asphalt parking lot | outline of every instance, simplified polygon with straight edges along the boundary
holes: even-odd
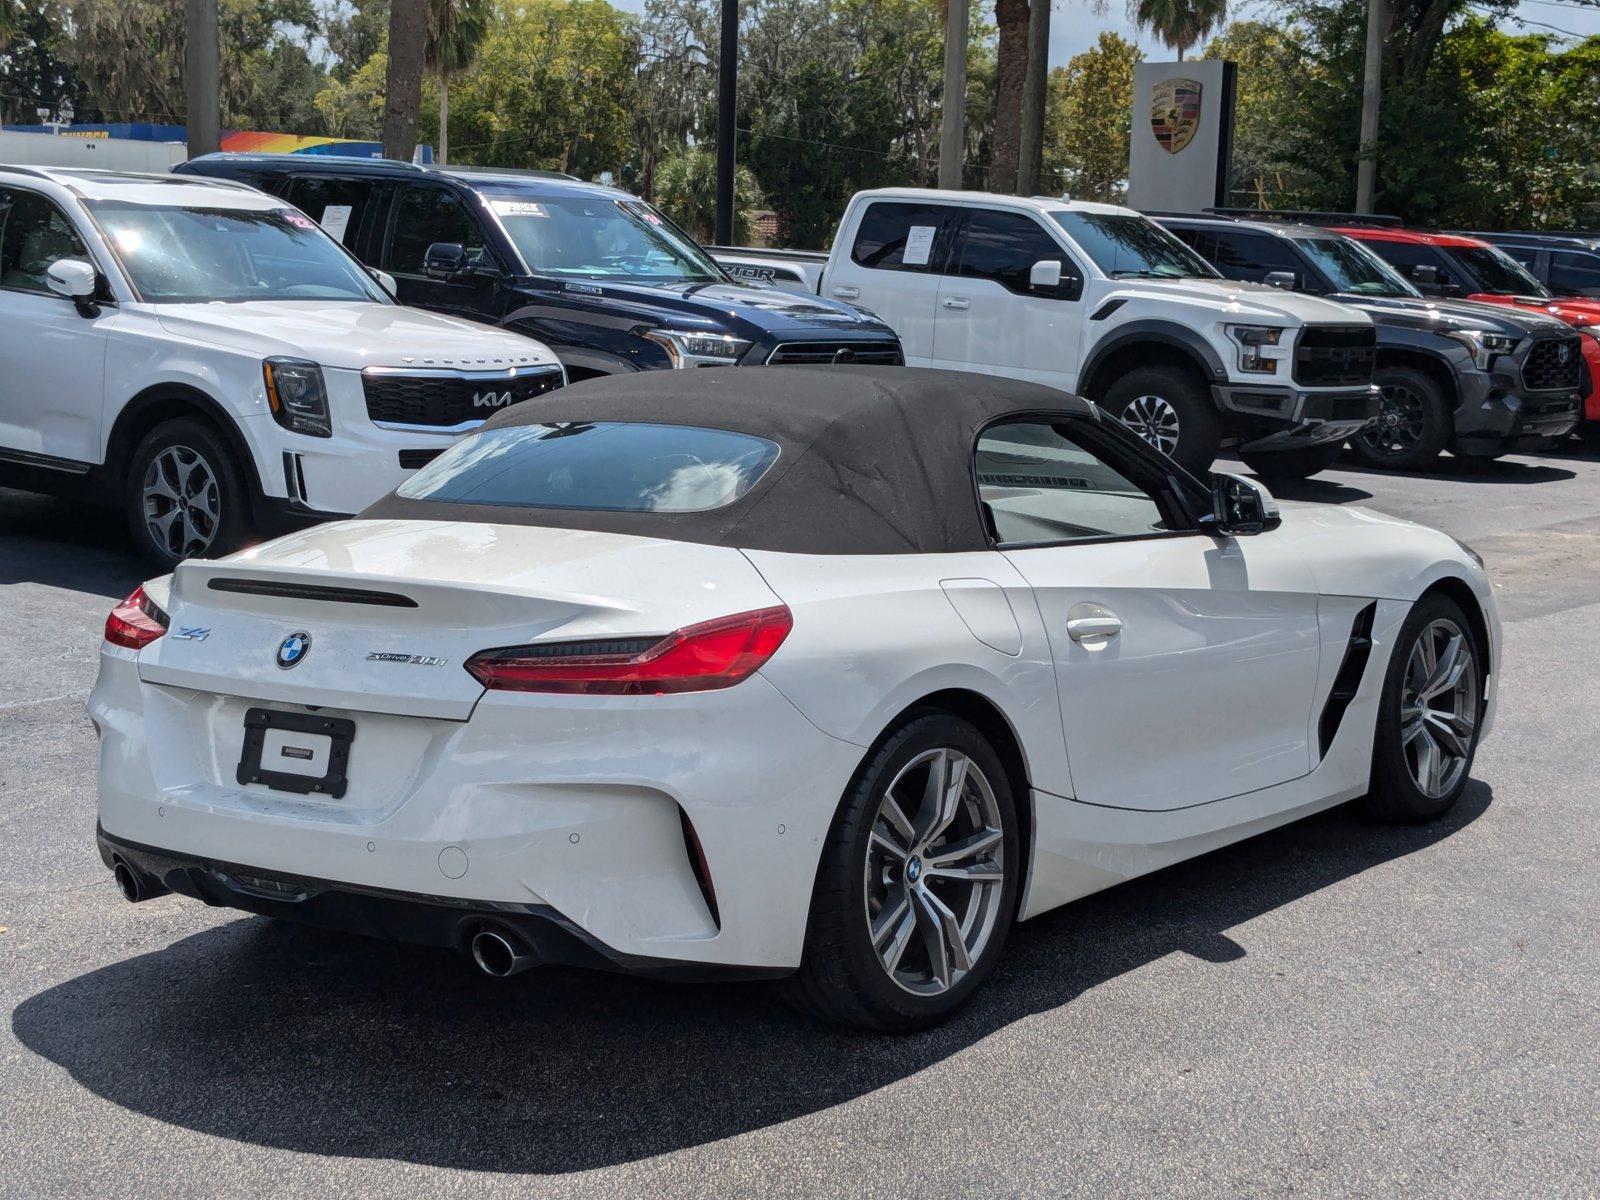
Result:
[[[116,517],[0,491],[0,1101],[0,1195],[619,1194],[1563,1197],[1600,1195],[1600,837],[1595,818],[1600,686],[1600,443],[1589,449],[1404,478],[1341,468],[1285,494],[1331,503],[1359,503],[1440,526],[1478,547],[1495,578],[1507,632],[1498,729],[1478,757],[1474,782],[1449,820],[1421,828],[1375,827],[1343,809],[1094,897],[1019,927],[997,975],[954,1023],[924,1036],[875,1038],[822,1029],[786,1012],[762,985],[681,987],[551,969],[496,984],[449,956],[305,931],[167,896],[135,907],[120,900],[93,847],[95,742],[84,709],[106,609],[141,578]]]

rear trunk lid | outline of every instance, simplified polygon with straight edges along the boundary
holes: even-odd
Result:
[[[316,708],[465,721],[484,690],[463,665],[477,651],[544,640],[662,635],[689,624],[779,603],[746,557],[734,549],[595,532],[474,523],[371,520],[342,522],[311,529],[219,561],[188,560],[176,569],[167,602],[171,631],[139,654],[139,671],[144,682],[205,693]]]

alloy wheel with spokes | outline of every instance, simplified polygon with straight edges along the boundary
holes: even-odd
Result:
[[[1414,784],[1429,799],[1440,799],[1455,789],[1469,767],[1479,716],[1479,676],[1470,639],[1455,621],[1443,616],[1426,625],[1414,642],[1407,659],[1400,707],[1401,741]]]
[[[938,746],[916,756],[900,770],[883,794],[869,836],[865,864],[865,913],[872,945],[886,974],[901,988],[918,995],[941,994],[957,984],[979,958],[997,923],[1005,871],[1003,823],[991,784],[980,767],[959,749]]]
[[[176,560],[204,554],[215,539],[220,523],[220,490],[215,470],[198,451],[186,445],[172,445],[159,452],[149,463],[142,485],[143,516],[152,541]]]
[[[1420,444],[1426,432],[1427,413],[1425,399],[1413,388],[1402,382],[1383,386],[1379,415],[1358,436],[1375,456],[1382,458],[1400,457],[1410,452]]]
[[[879,1030],[913,1030],[937,1024],[966,1002],[992,971],[1002,952],[1015,913],[1024,854],[1011,771],[988,735],[954,713],[932,710],[915,714],[887,732],[865,758],[841,800],[819,860],[799,970],[778,985],[789,1002],[814,1016],[848,1025]]]
[[[1160,395],[1142,394],[1131,399],[1118,416],[1122,423],[1143,440],[1163,453],[1171,456],[1178,445],[1180,434],[1180,419],[1176,408]]]

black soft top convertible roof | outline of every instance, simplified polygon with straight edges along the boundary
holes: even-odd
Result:
[[[978,431],[1006,415],[1038,414],[1052,420],[1095,416],[1088,402],[1046,386],[986,375],[912,368],[828,366],[679,370],[592,379],[515,405],[487,421],[481,431],[535,424],[610,422],[651,423],[710,428],[767,438],[781,448],[776,462],[746,494],[726,506],[701,512],[628,512],[478,505],[408,498],[393,492],[360,514],[362,518],[485,522],[593,530],[762,550],[825,554],[875,554],[955,552],[989,549],[973,481],[973,454]]]

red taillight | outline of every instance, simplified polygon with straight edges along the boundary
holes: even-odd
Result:
[[[464,665],[486,689],[512,691],[636,695],[675,693],[726,688],[746,679],[775,653],[792,629],[792,615],[785,605],[706,621],[657,639],[618,639],[500,648],[477,653]]]
[[[104,635],[106,640],[114,645],[135,649],[139,649],[160,638],[167,630],[169,623],[167,615],[140,587],[111,610],[106,622]]]

